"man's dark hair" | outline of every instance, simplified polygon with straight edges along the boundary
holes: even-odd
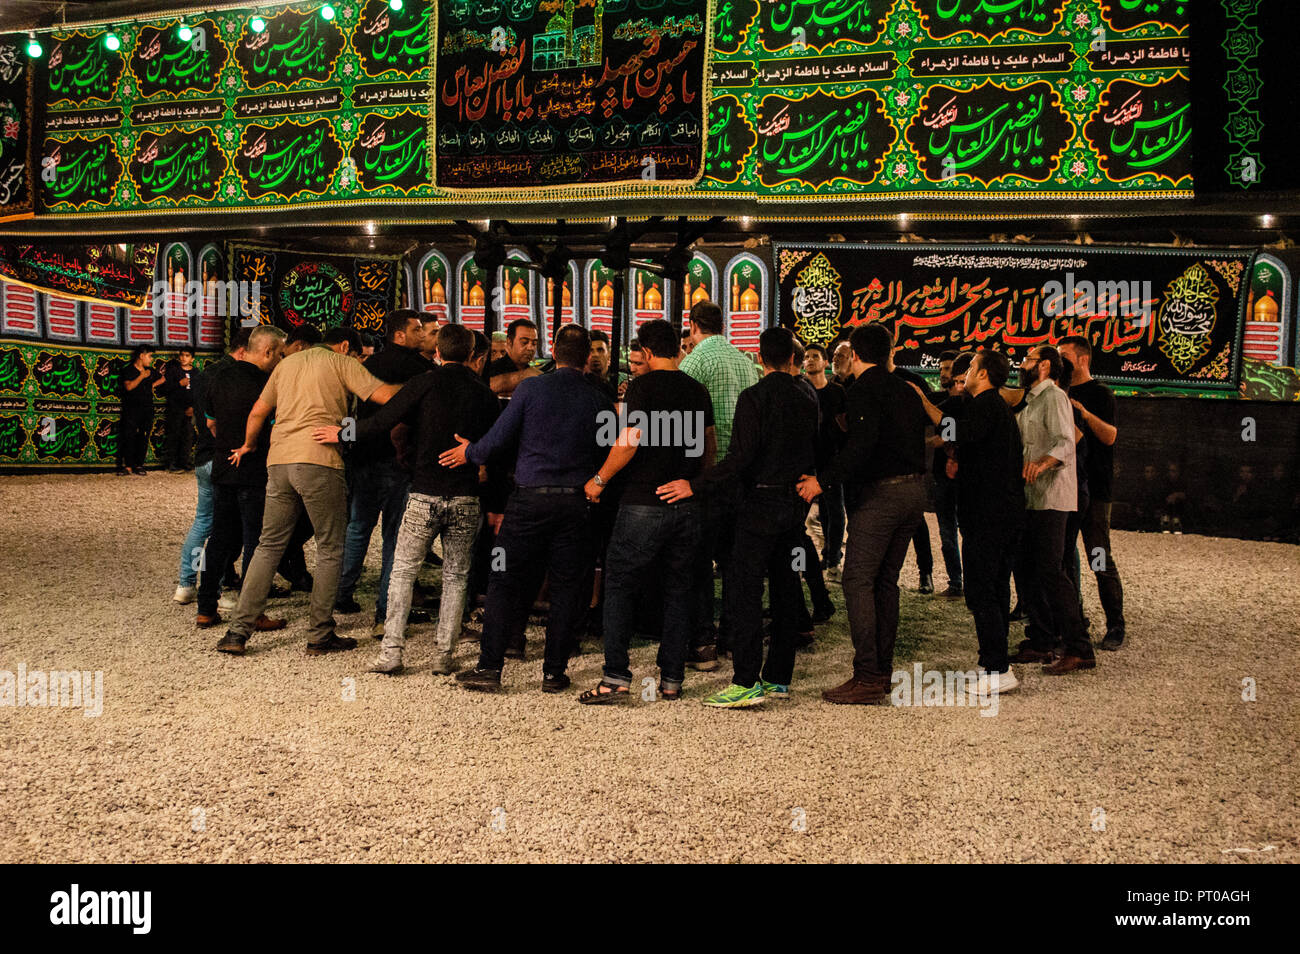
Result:
[[[157,349],[151,345],[142,345],[134,346],[130,354],[129,361],[133,362],[137,360],[145,354],[151,354],[156,353]]]
[[[1002,388],[1010,377],[1010,362],[1006,355],[1000,352],[987,350],[983,350],[978,353],[981,368],[985,370],[988,376],[990,384],[996,389]]]
[[[362,348],[362,339],[359,332],[354,329],[345,327],[336,327],[328,330],[322,337],[322,342],[331,347],[340,343],[347,342],[351,353],[360,355]]]
[[[975,355],[971,352],[963,352],[954,356],[951,372],[954,377],[966,374]]]
[[[633,337],[629,343],[628,348],[629,352],[634,351],[644,351],[643,346],[638,335]]]
[[[229,348],[231,352],[247,347],[253,328],[242,326],[235,330],[231,337]],[[320,332],[316,332],[318,339]],[[311,331],[316,331],[313,327]],[[291,341],[295,339],[289,337]]]
[[[370,348],[376,353],[380,352],[381,346],[381,340],[369,332],[361,331],[359,333],[361,344],[361,349]]]
[[[684,340],[690,337],[691,332],[689,327],[682,327],[680,331],[680,337]]]
[[[1093,350],[1091,344],[1085,336],[1079,335],[1072,335],[1063,339],[1060,343],[1063,346],[1068,345],[1091,358]]]
[[[938,357],[939,362],[941,363],[945,361],[954,361],[958,356],[958,352],[954,350],[945,350],[940,353]]]
[[[439,316],[430,312],[421,312],[417,314],[422,324],[437,323],[441,320]]]
[[[1063,366],[1063,361],[1059,352],[1056,348],[1049,346],[1041,346],[1038,348],[1040,359],[1048,361],[1049,365],[1049,376],[1051,380],[1058,383],[1062,380]]]
[[[607,347],[611,344],[609,335],[604,330],[595,329],[588,332],[591,342],[601,341],[605,343]]]
[[[177,352],[177,357],[184,354],[188,354],[193,357],[195,353],[194,349],[187,347],[180,347]]]
[[[309,347],[322,342],[324,337],[314,325],[304,324],[290,332],[286,346],[299,342],[303,342],[305,346]]]
[[[811,343],[805,346],[805,354],[812,352],[816,352],[822,355],[824,360],[829,360],[829,355],[826,348],[819,344]]]
[[[481,356],[487,354],[490,350],[490,341],[486,335],[480,331],[473,331],[474,341],[474,347],[471,359],[476,359]]]
[[[759,341],[759,351],[761,360],[764,366],[774,370],[782,370],[788,367],[793,357],[794,351],[794,335],[788,328],[776,327],[762,332]]]
[[[511,321],[507,327],[507,338],[511,341],[515,340],[519,328],[529,328],[536,331],[537,327],[535,323],[528,319],[521,318]]]
[[[719,305],[710,301],[701,301],[693,305],[689,313],[689,320],[692,328],[698,327],[700,331],[707,335],[717,335],[723,332],[723,315]]]
[[[1075,366],[1071,360],[1061,355],[1061,373],[1057,383],[1064,390],[1068,390],[1072,381],[1075,371]]]
[[[792,336],[792,358],[797,364],[802,365],[806,352],[805,346],[798,336]]]
[[[556,333],[553,346],[553,355],[557,364],[581,369],[586,363],[590,354],[590,338],[586,329],[579,325],[571,323],[562,326]]]
[[[894,343],[893,336],[883,324],[875,322],[855,327],[850,337],[851,348],[858,359],[866,363],[884,366],[888,365]]]
[[[397,309],[388,314],[385,321],[385,336],[388,342],[393,342],[396,334],[405,332],[411,321],[422,322],[420,314],[413,310],[407,309]]]
[[[460,324],[450,323],[437,330],[436,343],[439,354],[444,362],[460,363],[469,360],[473,353],[475,342],[473,331]]]
[[[676,329],[666,320],[659,319],[645,322],[638,331],[639,342],[642,350],[657,358],[675,358],[680,352],[680,338]]]

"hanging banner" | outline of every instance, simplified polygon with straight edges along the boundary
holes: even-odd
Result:
[[[435,186],[450,192],[489,190],[502,194],[527,189],[592,193],[597,187],[624,184],[678,186],[695,184],[703,174],[712,4],[709,0],[566,0],[562,3],[525,0],[491,3],[439,0],[430,140],[433,144]]]
[[[144,306],[151,290],[159,246],[155,243],[132,245],[65,245],[0,242],[0,281],[11,281],[39,290],[71,298],[114,305],[124,305],[138,308]]]
[[[34,214],[35,180],[33,162],[33,111],[34,95],[31,62],[26,52],[27,39],[24,34],[0,35],[0,222],[29,218]]]
[[[1235,391],[1239,385],[1242,339],[1254,252],[1237,250],[1101,249],[1082,246],[776,244],[782,320],[806,341],[825,345],[863,323],[882,322],[896,337],[898,366],[925,371],[936,371],[941,351],[992,348],[1007,353],[1015,364],[1035,345],[1056,345],[1068,335],[1085,335],[1093,346],[1092,374],[1105,381],[1141,387],[1183,387],[1209,391]]]
[[[291,331],[308,324],[322,331],[341,326],[383,334],[385,316],[398,305],[400,256],[353,256],[231,243],[229,247],[230,278],[244,288],[258,288],[258,300],[248,321],[255,320]]]

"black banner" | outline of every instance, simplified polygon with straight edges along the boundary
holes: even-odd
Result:
[[[707,68],[711,3],[706,0],[605,0],[546,4],[512,3],[473,4],[460,0],[440,0],[438,15],[434,93],[435,185],[446,190],[514,190],[550,187],[586,187],[628,183],[691,184],[703,175]]]
[[[220,74],[229,57],[215,20],[205,19],[188,25],[191,31],[189,40],[180,39],[178,25],[142,27],[130,64],[142,96],[152,96],[162,92],[173,93],[194,92],[211,93],[216,90]]]
[[[193,132],[183,132],[174,128],[159,135],[148,133],[141,137],[128,166],[140,200],[146,204],[162,199],[180,202],[190,197],[211,201],[215,196],[221,179],[227,168],[226,159],[218,144],[216,135],[211,129],[201,128]]]
[[[150,293],[159,247],[157,243],[130,245],[85,245],[25,244],[0,241],[0,279],[12,281],[58,295],[138,308],[144,305]]]
[[[398,305],[400,258],[393,256],[354,257],[292,249],[232,244],[230,250],[230,279],[259,288],[258,321],[291,331],[308,324],[323,331],[337,326],[382,333],[384,317]]]
[[[274,193],[286,200],[303,193],[318,194],[325,192],[342,157],[342,148],[335,137],[330,121],[323,118],[305,125],[289,120],[270,125],[250,124],[244,130],[233,162],[249,198],[255,198]]]
[[[758,108],[758,132],[763,139],[759,168],[762,184],[769,186],[792,180],[816,187],[836,179],[865,183],[873,181],[879,170],[885,154],[898,137],[893,125],[884,114],[880,97],[875,91],[868,89],[843,97],[819,92],[794,100],[775,94],[764,97]]]
[[[0,36],[0,221],[31,217],[34,211],[33,118],[33,83],[32,70],[25,49],[26,39],[19,34]]]
[[[1017,360],[1031,347],[1056,344],[1068,335],[1084,334],[1094,346],[1093,373],[1103,380],[1145,387],[1180,387],[1210,391],[1236,391],[1240,377],[1241,339],[1253,252],[1220,250],[1099,249],[1073,246],[1044,246],[862,245],[845,243],[821,245],[777,245],[781,316],[805,340],[824,345],[862,323],[883,322],[897,338],[899,366],[933,371],[941,351],[995,347]]]

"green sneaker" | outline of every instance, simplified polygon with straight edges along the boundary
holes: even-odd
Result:
[[[704,700],[704,705],[712,707],[725,708],[732,708],[751,707],[761,705],[765,699],[761,680],[752,687],[744,687],[733,683],[725,689],[713,694]]]
[[[759,684],[765,696],[770,696],[776,699],[783,700],[788,700],[790,697],[790,686],[787,684],[779,684],[760,680]]]

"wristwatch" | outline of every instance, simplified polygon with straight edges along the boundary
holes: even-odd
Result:
[[[607,481],[602,478],[599,473],[598,473],[593,476],[592,481],[599,487],[604,487],[607,485]]]

